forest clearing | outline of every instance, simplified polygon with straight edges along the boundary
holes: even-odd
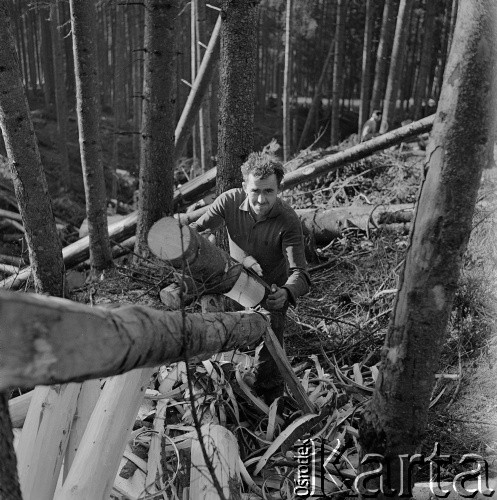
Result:
[[[68,500],[378,498],[490,497],[497,486],[496,348],[496,188],[497,77],[493,63],[497,54],[497,7],[492,0],[353,0],[258,0],[147,0],[142,4],[104,0],[51,0],[47,2],[0,1],[0,343],[0,500]]]

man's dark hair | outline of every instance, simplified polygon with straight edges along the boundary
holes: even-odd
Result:
[[[282,162],[272,153],[264,151],[262,152],[254,152],[250,154],[246,162],[241,166],[241,170],[244,181],[247,181],[249,175],[252,174],[255,178],[265,179],[274,174],[276,175],[278,187],[280,185],[285,173]]]
[[[380,115],[380,116],[382,115],[382,111],[380,110],[374,110],[372,114],[375,115]]]

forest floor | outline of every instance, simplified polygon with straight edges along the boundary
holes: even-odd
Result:
[[[352,226],[344,230],[342,237],[317,250],[320,262],[311,266],[312,289],[289,314],[286,348],[293,367],[320,413],[321,421],[313,431],[316,442],[331,448],[336,441],[343,444],[343,455],[324,483],[326,493],[348,490],[357,465],[357,425],[364,407],[371,395],[408,240],[407,230],[370,227],[366,231]],[[497,474],[497,368],[496,305],[495,190],[497,186],[497,173],[494,168],[484,174],[471,240],[466,254],[440,364],[439,375],[432,394],[427,432],[421,451],[429,456],[436,442],[440,443],[441,451],[455,457],[452,464],[442,468],[442,478],[450,479],[461,470],[456,461],[466,453],[478,453],[487,460],[492,470]],[[305,437],[307,429],[295,401],[287,394],[264,419],[247,393],[254,362],[254,352],[218,357],[194,368],[196,384],[203,389],[204,398],[194,404],[199,412],[209,408],[216,418],[234,432],[239,442],[241,457],[247,468],[253,490],[275,494],[289,488],[288,478],[295,469],[296,459],[276,416],[295,426],[292,436]],[[411,145],[404,150],[392,149],[347,166],[334,173],[285,192],[282,196],[296,208],[325,208],[362,204],[395,204],[415,202],[422,173],[424,156]],[[117,261],[115,268],[98,283],[82,283],[71,290],[70,299],[94,305],[115,304],[140,304],[164,310],[158,292],[171,281],[170,269],[145,262],[133,264],[128,256]],[[53,121],[41,115],[35,123],[57,217],[69,223],[68,242],[73,239],[85,215],[81,175],[78,165],[78,145],[74,121],[70,145],[73,185],[70,193],[57,192],[57,158],[53,148]],[[189,429],[191,414],[188,392],[184,391],[176,397],[180,410],[168,410],[168,419]],[[151,429],[157,405],[152,397],[141,411],[135,428]],[[136,178],[137,170],[130,144],[126,143],[120,167]],[[0,253],[20,254],[21,246],[14,242],[2,243]],[[157,390],[171,371],[171,367],[159,371],[151,390]],[[134,453],[145,458],[148,441],[144,439],[133,448]],[[121,202],[131,205],[130,185],[123,185]],[[129,481],[138,468],[129,465],[120,475]],[[261,473],[254,474],[254,468],[263,463],[267,454],[267,464]],[[188,311],[199,311],[199,303],[188,305]],[[104,122],[104,133],[111,134],[111,125]],[[104,160],[109,162],[110,152],[104,146]],[[178,385],[186,375],[178,370]],[[420,476],[426,478],[427,471],[423,468]]]

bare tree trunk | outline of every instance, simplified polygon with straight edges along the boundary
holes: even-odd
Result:
[[[205,98],[199,111],[199,126],[202,172],[205,172],[212,167],[212,139],[210,115],[210,100]],[[195,0],[197,9],[197,40],[198,44],[197,51],[197,70],[201,69],[202,55],[205,51],[201,49],[202,45],[206,43],[207,31],[206,5],[204,0]],[[209,94],[211,86],[209,81],[209,88],[206,94]]]
[[[145,75],[143,95],[142,139],[140,165],[139,216],[137,227],[135,252],[139,254],[149,254],[146,240],[147,234],[152,224],[165,215],[171,215],[173,211],[174,169],[175,157],[174,134],[177,60],[176,47],[176,19],[179,7],[179,0],[146,0],[145,5]]]
[[[43,86],[45,102],[45,106],[48,110],[53,105],[55,96],[54,83],[53,53],[52,49],[51,32],[49,17],[49,9],[41,7],[37,4],[37,11],[40,16],[41,32],[42,63],[44,80],[43,81]]]
[[[335,39],[333,38],[330,43],[327,55],[323,65],[319,79],[315,89],[313,98],[304,126],[297,148],[298,152],[302,149],[311,127],[314,122],[315,122],[322,99],[322,92],[324,81],[327,75],[330,64],[334,55]]]
[[[292,38],[293,8],[293,0],[286,0],[286,15],[285,38],[284,80],[283,85],[283,160],[288,162],[291,152],[291,122],[290,97],[292,90]]]
[[[217,176],[217,194],[232,188],[241,186],[242,178],[240,168],[247,158],[253,147],[254,137],[254,105],[256,50],[257,3],[250,0],[222,0],[221,15],[222,20],[221,33],[220,91],[218,153]]]
[[[375,69],[375,77],[371,101],[371,106],[372,110],[381,109],[381,103],[385,94],[390,57],[395,33],[395,29],[399,0],[386,0],[384,6],[380,38],[377,54]]]
[[[18,477],[16,455],[14,451],[12,425],[9,414],[8,401],[8,392],[0,392],[0,500],[22,500],[21,492]]]
[[[69,165],[69,159],[67,145],[67,136],[68,118],[65,75],[65,69],[64,64],[65,60],[60,30],[62,26],[62,17],[61,13],[62,5],[60,0],[52,0],[50,7],[50,20],[53,55],[54,76],[55,90],[55,99],[57,118],[57,147],[60,158],[60,186],[66,189],[70,188]]]
[[[95,2],[85,0],[70,0],[72,30],[77,96],[77,109],[81,160],[83,172],[90,243],[90,259],[92,272],[97,272],[109,268],[112,264],[112,260],[107,225],[105,188],[99,129],[100,113],[99,101],[100,97],[97,70],[96,49],[94,31],[94,26],[96,17]]]
[[[372,0],[367,0],[366,4],[365,25],[363,47],[362,72],[361,83],[360,106],[359,110],[358,133],[360,136],[362,127],[370,115],[371,70],[372,62],[372,56],[371,52],[372,46],[373,24],[374,20],[373,13],[373,9],[374,5]]]
[[[409,32],[409,28],[412,9],[414,4],[414,0],[401,0],[399,7],[390,67],[385,95],[382,120],[380,130],[383,133],[394,126],[395,115],[400,84],[404,62],[404,57],[406,53],[407,39]]]
[[[463,256],[472,227],[472,219],[483,167],[486,161],[486,147],[494,126],[497,88],[493,66],[497,53],[497,6],[493,0],[462,0],[436,120],[433,127],[431,145],[427,153],[426,175],[419,197],[414,225],[396,300],[392,314],[392,322],[385,341],[380,372],[373,397],[360,428],[360,442],[363,454],[380,453],[391,466],[391,488],[397,488],[397,493],[392,498],[399,498],[399,456],[412,455],[418,446],[425,427],[427,412],[447,323],[449,318]],[[408,496],[406,490],[410,485],[402,484],[404,497]]]
[[[457,18],[458,6],[458,0],[452,0],[452,6],[450,22],[450,29],[448,38],[448,42],[447,45],[449,51],[450,49],[452,44],[452,40],[456,22]]]
[[[340,139],[340,99],[342,98],[344,77],[343,72],[344,67],[345,27],[345,21],[347,9],[347,4],[345,0],[338,0],[337,9],[337,22],[335,36],[335,47],[332,92],[331,119],[331,145],[337,145]]]
[[[46,293],[57,296],[62,296],[64,267],[62,259],[62,247],[56,228],[47,184],[42,165],[27,101],[24,92],[14,42],[10,28],[10,20],[7,6],[4,1],[0,6],[0,65],[4,70],[0,72],[0,124],[13,176],[13,182],[20,213],[23,221],[36,290],[41,293]]]
[[[427,2],[426,6],[424,28],[423,30],[425,34],[423,39],[423,43],[420,62],[417,82],[414,94],[414,102],[413,117],[415,121],[420,118],[423,99],[427,98],[426,91],[428,83],[428,76],[432,61],[433,52],[434,32],[436,8],[435,2]],[[427,108],[427,103],[425,103],[425,107]]]

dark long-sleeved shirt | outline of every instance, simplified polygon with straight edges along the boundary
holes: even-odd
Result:
[[[250,212],[248,200],[244,191],[239,188],[230,190],[220,195],[201,218],[190,226],[200,231],[208,229],[213,230],[225,223],[229,238],[231,256],[241,262],[246,255],[250,255],[256,259],[263,271],[263,279],[269,284],[275,284],[288,290],[289,294],[289,302],[294,305],[297,298],[308,291],[310,283],[305,257],[303,237],[301,224],[294,210],[286,203],[278,198],[265,220],[256,221]]]

